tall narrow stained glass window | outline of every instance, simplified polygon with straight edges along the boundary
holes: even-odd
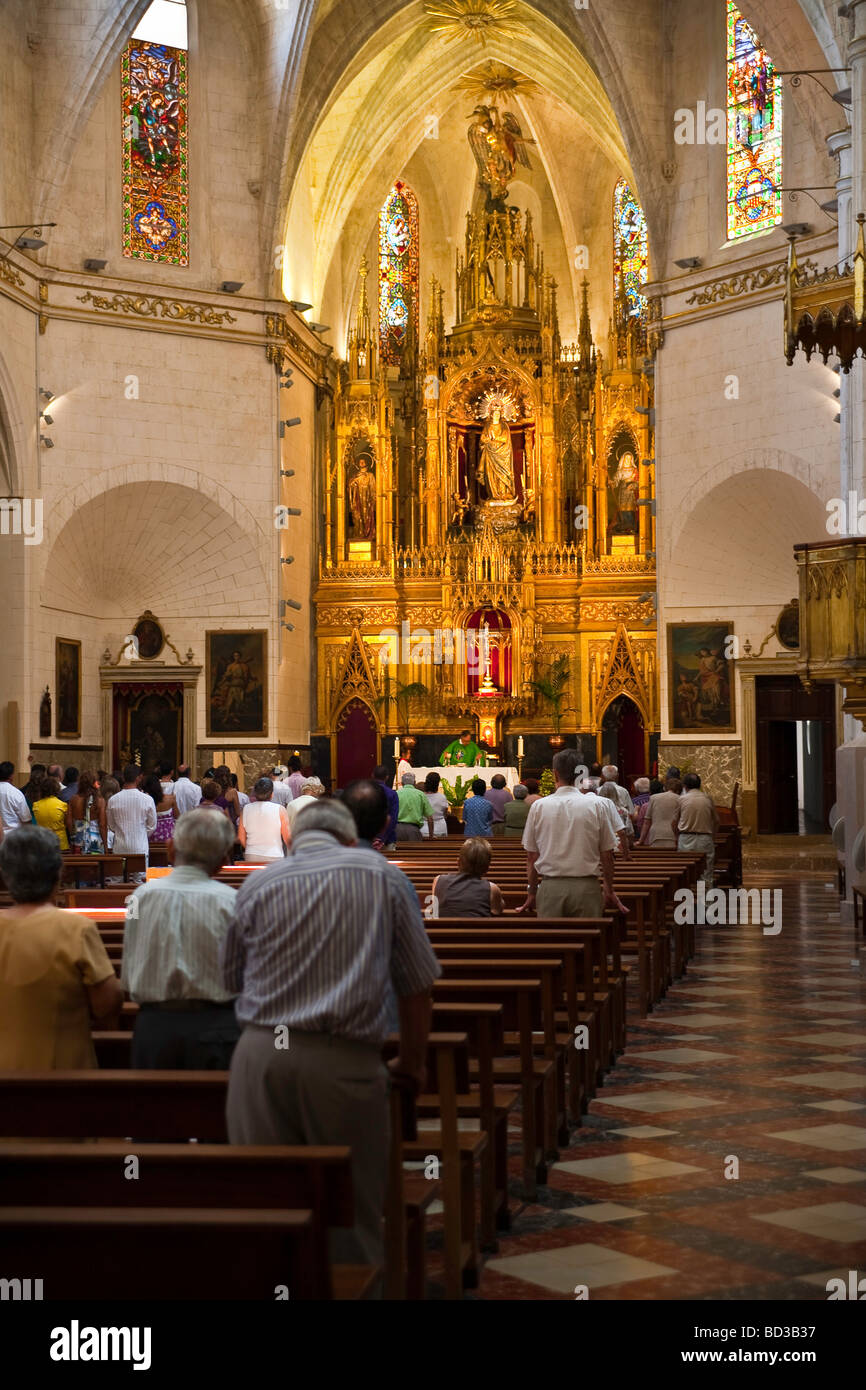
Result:
[[[184,266],[189,262],[186,10],[184,0],[154,0],[127,46],[122,59],[123,219],[123,256]]]
[[[417,200],[411,189],[401,181],[397,181],[386,199],[379,216],[379,341],[380,359],[383,364],[399,365],[408,340],[417,341],[419,259],[419,224]]]
[[[754,31],[731,1],[727,2],[727,236],[729,241],[765,232],[782,222],[782,79],[776,75],[774,63],[762,47]]]
[[[641,292],[641,286],[648,281],[648,243],[646,219],[642,209],[628,182],[620,177],[614,189],[613,227],[614,295],[619,293],[621,275],[623,279],[631,316],[642,314],[646,307],[646,298]]]

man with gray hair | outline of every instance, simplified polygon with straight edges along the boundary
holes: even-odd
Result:
[[[605,765],[602,769],[602,785],[609,784],[613,786],[617,803],[624,813],[624,824],[626,834],[631,841],[634,836],[634,826],[635,806],[627,789],[618,783],[619,771],[617,765]]]
[[[151,881],[136,890],[128,902],[124,935],[121,983],[140,1007],[132,1042],[132,1068],[145,1069],[227,1070],[239,1033],[234,1011],[234,993],[223,985],[219,955],[234,916],[236,890],[214,880],[223,864],[229,861],[234,841],[234,830],[229,818],[197,809],[180,816],[174,830],[174,867],[171,874]]]
[[[396,832],[396,840],[421,840],[421,825],[427,819],[429,836],[433,838],[433,824],[434,814],[433,809],[425,793],[416,786],[416,777],[414,772],[408,771],[403,774],[398,794],[399,810]]]
[[[225,989],[238,994],[237,1015],[243,1031],[232,1060],[227,1107],[229,1141],[234,1144],[351,1146],[356,1225],[353,1232],[334,1233],[331,1257],[344,1262],[383,1264],[382,1222],[388,1149],[387,1075],[380,1052],[388,1031],[389,983],[398,997],[400,1030],[399,1054],[390,1067],[419,1090],[425,1082],[426,1046],[431,1014],[431,985],[441,972],[427,937],[416,896],[401,890],[394,867],[381,856],[359,845],[356,823],[346,805],[330,799],[301,809],[293,824],[292,852],[284,861],[252,874],[238,892],[235,918],[224,945],[222,958]]]

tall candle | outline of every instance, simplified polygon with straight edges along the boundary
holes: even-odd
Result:
[[[518,736],[517,747],[517,752],[519,757],[524,757],[524,740],[523,736]]]
[[[394,742],[394,746],[393,751],[395,758],[399,759],[401,750],[400,745],[400,741],[399,737],[395,737]]]

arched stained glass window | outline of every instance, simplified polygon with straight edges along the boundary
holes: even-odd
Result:
[[[417,340],[419,253],[419,225],[417,200],[411,188],[397,180],[385,201],[379,216],[379,331],[380,359],[383,364],[399,365],[409,337]]]
[[[187,266],[188,262],[187,27],[185,0],[153,0],[128,44],[122,59],[123,219],[122,244],[125,257]]]
[[[646,307],[646,299],[641,292],[641,286],[648,281],[648,244],[646,219],[639,203],[629,184],[624,178],[619,178],[614,191],[613,225],[614,296],[619,293],[621,274],[624,281],[626,298],[629,304],[629,313],[633,315],[642,314]]]
[[[753,30],[731,1],[727,2],[727,238],[733,240],[764,232],[779,224],[782,215],[782,78],[775,75],[775,67]]]

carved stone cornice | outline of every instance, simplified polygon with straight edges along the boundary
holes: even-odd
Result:
[[[20,289],[25,289],[25,283],[19,271],[6,258],[0,259],[0,278],[10,284]]]
[[[211,305],[168,298],[148,294],[118,292],[111,295],[95,294],[89,290],[76,297],[79,302],[92,305],[96,312],[104,314],[115,314],[150,319],[161,319],[200,324],[210,327],[217,327],[237,322],[236,317],[227,310],[220,310]]]
[[[268,360],[274,363],[280,370],[284,369],[286,356],[293,358],[308,368],[316,380],[324,381],[325,365],[332,353],[332,348],[322,344],[318,351],[303,339],[292,327],[284,314],[267,314],[265,324],[268,341],[266,349]]]

